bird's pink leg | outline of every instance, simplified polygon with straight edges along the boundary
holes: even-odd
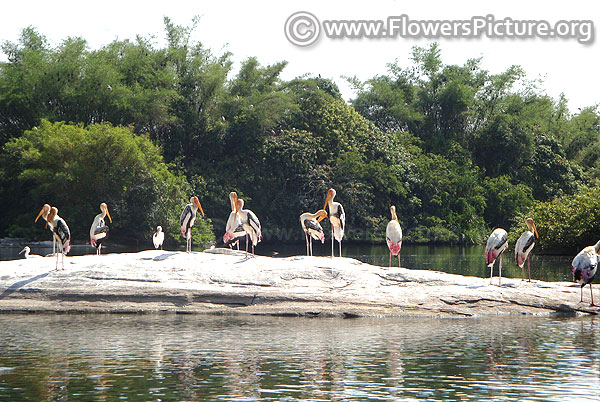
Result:
[[[342,252],[341,239],[339,242],[339,254],[341,258],[342,256]]]
[[[593,297],[592,284],[590,281],[590,288],[591,298],[591,302],[590,306],[597,306],[594,304]]]
[[[308,235],[306,231],[305,233],[305,240],[307,252],[307,256],[309,256],[309,244]]]
[[[398,267],[401,268],[400,257],[400,251],[398,254]]]
[[[529,254],[527,260],[528,266],[528,270],[529,280],[527,281],[531,282],[530,264],[530,257]]]
[[[312,239],[312,236],[309,236],[310,253],[310,256],[313,256]]]
[[[391,261],[392,257],[392,253],[390,250],[389,255],[389,268],[391,268]]]
[[[502,263],[503,251],[500,255],[499,268],[499,286],[501,286],[501,277]]]
[[[331,225],[332,234],[331,238],[332,242],[332,259],[334,256],[334,236],[333,225]]]
[[[580,289],[580,303],[584,302],[583,301],[583,286],[581,286]]]

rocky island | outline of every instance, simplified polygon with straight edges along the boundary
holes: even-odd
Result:
[[[598,308],[589,306],[589,293],[584,293],[584,302],[580,303],[580,288],[576,283],[532,281],[504,278],[500,287],[496,277],[492,286],[489,279],[456,275],[433,271],[378,267],[349,258],[310,257],[302,256],[279,258],[258,256],[249,258],[242,252],[225,249],[211,249],[204,252],[183,253],[156,250],[119,254],[74,256],[65,258],[65,270],[55,270],[55,258],[42,257],[0,262],[0,312],[123,313],[241,314],[314,317],[321,316],[355,317],[360,316],[465,317],[513,314],[597,314]]]

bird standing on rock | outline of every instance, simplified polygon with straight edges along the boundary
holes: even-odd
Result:
[[[524,232],[517,241],[515,245],[515,259],[518,266],[522,268],[522,280],[524,280],[524,263],[527,259],[529,282],[531,281],[530,265],[530,261],[529,256],[531,252],[535,245],[535,239],[539,237],[534,222],[532,218],[527,218],[526,223],[529,229],[529,230]]]
[[[492,283],[493,273],[493,265],[497,258],[499,258],[499,286],[501,283],[502,257],[503,253],[508,247],[508,234],[504,229],[498,228],[492,232],[487,242],[485,253],[486,263],[491,270],[490,280],[490,284]]]
[[[153,243],[156,250],[160,247],[161,251],[162,250],[164,239],[164,233],[161,226],[157,226],[156,231],[153,235]]]
[[[64,257],[70,250],[71,245],[70,244],[71,235],[68,227],[65,220],[58,216],[58,210],[56,207],[52,207],[48,216],[47,221],[47,227],[49,224],[52,228],[54,236],[58,245],[58,251],[56,255],[56,270],[58,270],[58,252],[62,255],[62,269],[64,269]]]
[[[325,239],[324,230],[316,218],[323,217],[327,217],[327,212],[323,209],[313,214],[309,212],[304,213],[300,215],[300,220],[301,226],[305,234],[306,245],[307,249],[307,256],[313,256],[312,247],[312,239],[319,240],[324,243]]]
[[[197,196],[190,197],[190,203],[185,206],[180,218],[181,234],[185,237],[187,241],[186,246],[186,252],[191,254],[191,228],[193,227],[196,217],[198,208],[200,211],[203,217],[204,216],[204,212]]]
[[[402,242],[402,230],[397,217],[396,210],[395,206],[392,205],[390,208],[392,218],[387,225],[386,230],[386,241],[390,252],[389,255],[389,267],[391,267],[391,263],[392,255],[398,256],[398,267],[400,268],[400,253]]]
[[[261,223],[258,218],[254,212],[248,209],[243,209],[244,205],[244,200],[240,199],[237,199],[236,206],[236,215],[239,219],[246,234],[246,254],[248,251],[248,236],[250,237],[250,241],[252,245],[252,254],[254,254],[254,248],[262,239]]]
[[[110,222],[112,223],[112,219],[110,214],[108,210],[107,204],[103,202],[100,206],[101,213],[96,215],[94,219],[90,228],[90,244],[96,248],[96,254],[101,255],[102,242],[105,240],[109,229],[105,222],[104,218],[108,216]]]
[[[593,246],[589,246],[580,251],[572,261],[572,271],[574,280],[581,285],[581,294],[580,303],[583,302],[583,288],[586,284],[590,284],[591,306],[595,306],[593,299],[592,282],[594,279],[597,271],[598,261],[598,251],[600,251],[600,240]]]
[[[335,189],[331,188],[328,191],[325,203],[323,209],[329,208],[329,219],[331,224],[332,234],[332,257],[334,257],[334,238],[339,242],[339,253],[341,258],[342,252],[341,244],[344,234],[346,217],[343,206],[338,202],[333,201],[336,195]],[[318,219],[319,223],[323,218],[322,216]]]
[[[239,238],[244,237],[246,233],[241,222],[240,217],[237,212],[237,203],[238,197],[236,192],[230,192],[229,196],[231,208],[231,211],[226,224],[226,231],[223,237],[223,243],[231,246],[235,243],[239,251]]]

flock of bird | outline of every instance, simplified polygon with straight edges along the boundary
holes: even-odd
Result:
[[[328,190],[323,208],[314,213],[308,212],[302,213],[299,218],[301,227],[305,234],[306,252],[309,257],[313,255],[312,240],[320,240],[324,245],[325,239],[325,231],[319,222],[328,217],[331,227],[331,254],[334,258],[334,239],[338,242],[340,258],[342,254],[341,246],[346,224],[346,216],[342,204],[334,200],[337,192],[332,188]],[[246,237],[246,254],[248,254],[248,244],[251,244],[251,253],[254,254],[254,248],[262,239],[261,223],[255,213],[248,209],[244,209],[244,200],[239,198],[236,192],[230,192],[229,197],[231,211],[226,224],[223,242],[230,247],[236,246],[239,251],[239,239]],[[45,203],[37,216],[35,222],[41,217],[46,221],[46,227],[53,233],[53,252],[56,256],[56,269],[58,269],[58,255],[62,254],[62,266],[64,270],[64,255],[69,252],[71,235],[65,220],[58,216],[58,209]],[[572,261],[573,278],[581,285],[581,302],[583,302],[583,286],[590,284],[591,305],[594,305],[592,287],[598,264],[600,247],[600,241],[594,245],[584,248]],[[524,265],[527,260],[529,282],[531,281],[530,254],[539,236],[533,219],[527,218],[525,222],[528,228],[517,241],[515,247],[515,262],[522,270],[522,279],[525,280]],[[501,284],[502,258],[508,247],[508,234],[505,229],[497,228],[491,234],[486,244],[485,255],[486,264],[490,269],[490,285],[493,280],[493,268],[495,261],[499,261],[499,285]],[[386,228],[386,240],[389,250],[389,264],[391,268],[393,255],[398,257],[398,267],[400,267],[400,252],[402,244],[402,229],[397,216],[395,206],[390,206],[391,218]],[[191,230],[195,222],[198,209],[204,217],[203,209],[197,196],[193,196],[184,208],[180,218],[181,235],[186,238],[186,252],[190,253],[192,249],[191,238]],[[113,223],[106,203],[100,203],[100,213],[94,217],[90,230],[90,244],[96,248],[97,255],[101,255],[102,243],[108,233],[108,227],[105,222],[106,217]],[[164,238],[162,227],[158,226],[152,240],[156,249],[162,249]],[[31,250],[26,247],[21,252],[28,258]]]

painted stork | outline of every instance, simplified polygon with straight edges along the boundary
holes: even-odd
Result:
[[[244,200],[240,199],[237,199],[236,206],[236,213],[239,218],[243,228],[246,234],[246,254],[248,251],[248,237],[249,235],[252,246],[252,254],[254,254],[254,248],[262,239],[261,225],[259,219],[252,211],[247,209],[243,209],[244,205]]]
[[[308,256],[313,256],[312,247],[312,239],[319,240],[324,243],[325,239],[324,230],[316,218],[323,217],[327,217],[327,212],[323,209],[322,209],[313,214],[309,212],[304,213],[299,216],[302,229],[304,231]]]
[[[35,219],[34,223],[35,221],[36,223],[40,216],[47,222],[47,227],[48,225],[47,219],[51,208],[49,204],[44,204],[42,208]],[[56,254],[56,240],[54,236],[55,235],[52,235],[53,245],[53,254]],[[50,230],[52,234],[53,232],[53,228],[50,224]]]
[[[56,270],[58,270],[58,251],[62,256],[62,269],[64,269],[64,257],[70,250],[70,240],[71,236],[70,231],[64,219],[58,216],[58,210],[56,207],[52,207],[48,216],[47,221],[47,225],[51,225],[53,232],[55,238],[58,245],[58,249],[56,255]]]
[[[164,233],[161,226],[157,226],[156,231],[153,235],[152,239],[155,249],[157,249],[160,247],[161,251],[162,250],[164,239]]]
[[[190,203],[185,206],[180,218],[181,234],[187,239],[186,250],[187,253],[191,253],[191,228],[193,227],[196,217],[198,208],[200,211],[203,217],[204,216],[204,212],[200,203],[198,197],[194,196],[190,198]]]
[[[490,283],[492,283],[493,273],[493,265],[497,258],[499,258],[499,286],[501,283],[502,257],[503,253],[508,247],[508,234],[504,229],[498,228],[492,232],[487,242],[485,253],[486,263],[491,270]]]
[[[391,265],[392,255],[398,256],[398,267],[400,268],[400,253],[402,242],[402,230],[397,217],[396,210],[395,206],[392,205],[390,208],[392,218],[387,225],[386,230],[386,239],[388,247],[390,251],[389,258],[389,268]]]
[[[598,261],[598,252],[600,249],[600,241],[593,246],[586,247],[578,253],[572,262],[572,269],[573,277],[576,282],[581,284],[581,294],[580,303],[583,302],[583,288],[586,284],[590,284],[591,306],[595,306],[593,299],[592,282],[594,279],[597,271]]]
[[[530,262],[529,255],[535,245],[535,241],[539,236],[533,220],[532,218],[527,218],[526,221],[529,230],[522,233],[522,234],[515,244],[515,259],[518,266],[522,268],[522,280],[524,280],[524,266],[525,260],[527,260],[529,280],[529,282],[531,281],[530,266]]]
[[[238,251],[239,249],[239,237],[244,237],[246,233],[241,222],[241,220],[237,213],[237,207],[236,209],[237,201],[238,197],[236,192],[230,192],[229,196],[231,208],[230,214],[226,224],[226,231],[223,237],[223,242],[231,246],[234,242],[237,246]]]
[[[89,235],[90,233],[90,244],[96,248],[96,254],[101,255],[102,242],[105,240],[109,230],[108,226],[106,226],[104,218],[108,216],[110,222],[112,223],[112,219],[110,214],[108,210],[107,204],[103,202],[100,206],[101,213],[97,214],[94,219],[91,225]]]
[[[341,258],[341,243],[344,235],[345,225],[345,214],[343,206],[338,202],[334,202],[333,200],[336,195],[335,189],[331,188],[328,191],[324,207],[323,208],[329,207],[329,219],[331,224],[332,234],[332,257],[334,257],[334,238],[338,241],[339,245],[339,252]],[[317,220],[320,222],[323,218],[321,217]]]

